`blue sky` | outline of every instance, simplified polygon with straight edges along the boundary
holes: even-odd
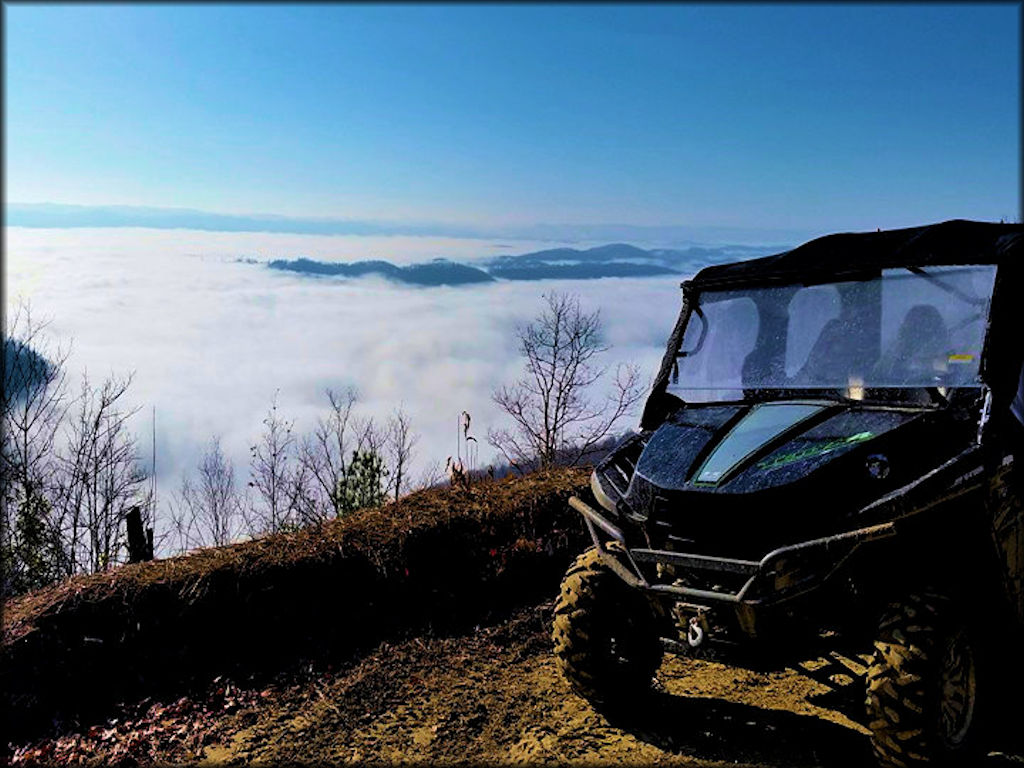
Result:
[[[954,217],[996,219],[1020,216],[1020,7],[1016,5],[674,5],[652,6],[130,5],[41,6],[5,4],[5,177],[7,202],[184,207],[226,213],[253,213],[502,227],[545,223],[721,226],[825,231],[919,224]]]

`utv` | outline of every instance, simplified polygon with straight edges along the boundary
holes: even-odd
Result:
[[[594,543],[566,572],[555,610],[553,634],[557,664],[575,691],[604,708],[633,707],[650,688],[665,649],[686,655],[719,646],[780,659],[836,637],[864,651],[867,717],[874,752],[881,766],[963,763],[976,751],[1009,671],[1019,670],[1024,632],[1024,400],[1024,226],[954,220],[925,227],[822,237],[779,255],[705,268],[682,286],[682,308],[636,433],[626,439],[593,471],[590,504],[574,496],[569,504],[582,515]]]

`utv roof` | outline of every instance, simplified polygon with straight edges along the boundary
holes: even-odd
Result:
[[[827,235],[810,241],[791,250],[771,256],[709,267],[702,270],[691,281],[697,288],[724,287],[731,284],[772,283],[823,279],[852,278],[873,273],[884,268],[964,264],[995,264],[1024,258],[1024,225],[951,220],[942,223],[910,228],[862,233],[843,233]]]

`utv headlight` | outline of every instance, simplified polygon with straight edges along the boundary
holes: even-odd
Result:
[[[604,490],[596,471],[591,473],[590,482],[590,486],[593,494],[596,500],[601,507],[610,512],[616,513],[616,503]]]

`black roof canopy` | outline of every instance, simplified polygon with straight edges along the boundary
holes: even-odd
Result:
[[[726,287],[736,284],[748,284],[851,279],[876,273],[885,268],[966,264],[996,264],[1024,258],[1024,225],[952,220],[936,224],[877,232],[832,234],[817,238],[786,252],[755,259],[707,267],[699,272],[691,281],[697,289]]]

